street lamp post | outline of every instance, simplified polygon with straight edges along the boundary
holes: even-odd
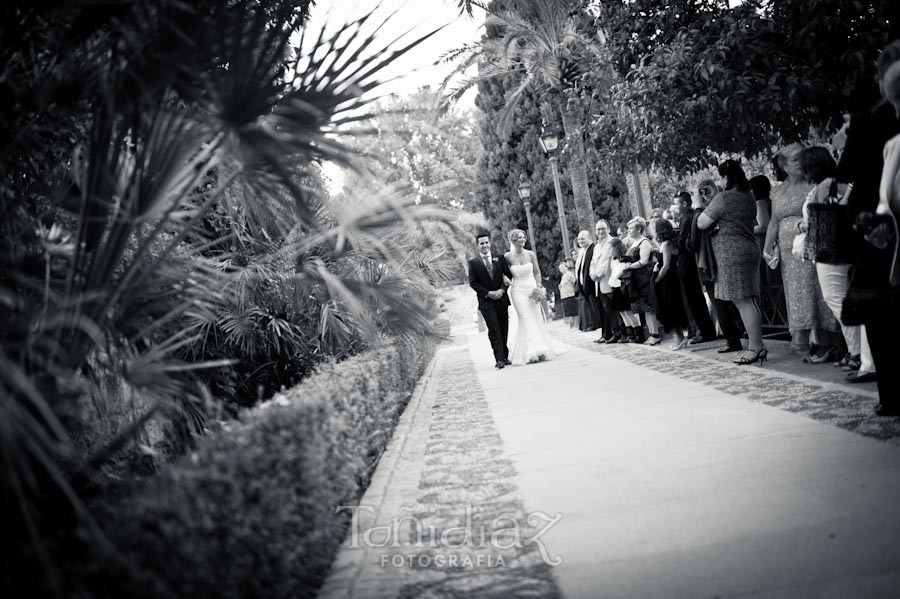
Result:
[[[556,152],[558,145],[558,134],[551,130],[544,128],[540,138],[540,143],[544,152],[548,154],[554,183],[560,225],[563,241],[563,246],[565,259],[571,258],[571,250],[568,237],[568,231],[559,178]]]
[[[531,192],[531,186],[524,174],[520,174],[520,183],[518,187],[518,194],[523,203],[526,214],[530,247],[532,251],[536,251],[536,248],[532,222],[530,194]]]
[[[520,176],[520,183],[518,187],[518,194],[524,205],[527,219],[529,240],[531,245],[531,250],[536,253],[537,252],[534,237],[532,218],[530,209],[531,205],[530,198],[531,186],[523,172]],[[546,297],[541,303],[544,319],[549,321],[551,317],[548,301]],[[568,255],[565,257],[568,259]]]

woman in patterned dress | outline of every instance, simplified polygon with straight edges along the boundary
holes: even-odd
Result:
[[[718,166],[718,171],[723,180],[720,185],[725,191],[719,192],[699,216],[697,226],[701,229],[708,229],[714,225],[718,225],[718,230],[711,239],[717,270],[714,291],[715,299],[733,302],[737,306],[749,338],[749,348],[736,363],[747,364],[766,361],[767,353],[762,341],[762,319],[758,301],[759,297],[759,266],[761,258],[760,248],[753,232],[757,215],[757,207],[744,171],[736,160],[728,160]]]
[[[792,255],[793,240],[799,232],[798,226],[802,218],[802,206],[813,185],[803,174],[798,157],[804,146],[798,143],[784,148],[778,155],[789,177],[772,191],[772,214],[766,236],[765,253],[773,255],[777,250],[780,254],[780,262],[786,302],[789,329],[792,336],[792,347],[801,352],[810,352],[804,361],[808,361],[819,355],[831,354],[836,343],[836,335],[841,328],[822,297],[815,268],[812,262],[802,260]],[[810,344],[812,340],[818,347],[818,351]]]

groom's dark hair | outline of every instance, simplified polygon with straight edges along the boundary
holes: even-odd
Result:
[[[476,244],[481,237],[486,237],[490,240],[490,233],[487,231],[482,230],[478,232],[475,234],[475,238]]]

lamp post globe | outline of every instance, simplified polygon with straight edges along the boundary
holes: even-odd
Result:
[[[552,129],[544,127],[540,137],[540,143],[544,152],[550,154],[554,152],[558,147],[559,138],[557,133]]]

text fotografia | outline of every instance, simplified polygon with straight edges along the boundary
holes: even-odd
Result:
[[[446,568],[450,569],[465,568],[502,568],[506,566],[506,562],[502,554],[470,554],[466,553],[460,554],[455,553],[430,555],[426,554],[381,554],[380,559],[380,566],[399,568],[403,567],[424,569],[429,568],[435,568],[439,569]]]
[[[551,515],[538,511],[526,514],[524,518],[502,515],[489,520],[476,520],[475,516],[485,510],[467,505],[464,515],[464,522],[458,526],[442,527],[439,532],[437,523],[430,523],[427,515],[423,520],[410,514],[415,510],[410,507],[401,507],[400,512],[406,514],[391,519],[387,524],[362,528],[360,520],[361,514],[375,515],[373,506],[338,506],[336,512],[345,511],[351,513],[350,547],[380,549],[425,548],[446,550],[446,556],[431,550],[432,555],[412,555],[399,553],[382,556],[382,565],[399,567],[403,565],[427,567],[501,567],[505,565],[501,552],[537,551],[543,563],[555,567],[562,563],[561,556],[551,556],[541,537],[562,519],[562,514]],[[478,552],[466,553],[459,550],[490,550],[492,553]],[[416,563],[423,559],[430,561],[427,565]]]

